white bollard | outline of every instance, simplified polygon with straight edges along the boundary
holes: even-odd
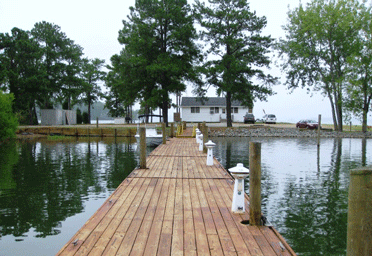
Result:
[[[199,136],[201,133],[201,132],[197,127],[196,129],[196,143],[200,144],[199,143]]]
[[[242,163],[238,163],[237,166],[229,169],[230,172],[235,179],[234,190],[233,196],[232,207],[231,209],[233,213],[236,213],[241,214],[245,213],[245,197],[244,184],[244,180],[249,174],[249,169],[244,167]]]
[[[210,140],[204,145],[207,147],[207,163],[206,161],[207,166],[213,166],[213,148],[217,145]]]
[[[199,151],[203,151],[203,134],[200,134],[199,137]]]

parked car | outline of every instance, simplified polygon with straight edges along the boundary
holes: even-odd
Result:
[[[318,127],[318,123],[316,121],[312,120],[300,120],[300,121],[296,123],[296,128],[300,128],[313,129],[317,129]]]
[[[277,120],[275,115],[273,114],[266,114],[268,115],[264,115],[263,120],[264,123],[271,123],[276,124],[276,122]]]
[[[244,123],[250,123],[254,124],[255,122],[255,118],[253,114],[251,113],[246,113],[244,117]]]

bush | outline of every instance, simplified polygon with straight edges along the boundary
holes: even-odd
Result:
[[[4,94],[4,93],[0,91],[0,141],[9,138],[13,138],[17,129],[18,123],[18,121],[15,114],[13,113],[12,108],[12,101],[14,100],[14,96],[11,94]]]

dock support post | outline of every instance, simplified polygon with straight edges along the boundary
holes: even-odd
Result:
[[[250,142],[249,147],[249,167],[250,171],[249,184],[249,195],[250,199],[249,210],[249,215],[250,225],[257,226],[261,225],[261,143],[255,142]]]
[[[205,145],[208,141],[208,127],[205,123],[204,121],[204,123],[202,132],[203,134],[203,152],[206,153],[207,153],[207,149]]]
[[[171,123],[170,132],[170,137],[173,138],[174,136],[174,123]]]
[[[347,236],[347,256],[368,255],[372,255],[372,166],[351,170],[350,179],[348,203],[348,213]]]
[[[321,116],[319,113],[318,118],[318,122],[317,137],[317,145],[319,148],[320,144],[320,137],[321,123]]]
[[[98,116],[96,119],[96,128],[100,127],[99,126]]]
[[[146,169],[146,129],[144,127],[140,127],[139,129],[140,141],[140,168],[142,169]]]
[[[165,123],[162,123],[162,144],[166,144],[166,134]]]

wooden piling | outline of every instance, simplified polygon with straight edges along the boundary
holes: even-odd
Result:
[[[208,127],[205,123],[204,121],[204,124],[202,128],[203,130],[202,129],[203,139],[203,152],[206,153],[207,153],[207,149],[205,145],[208,141],[209,140],[208,137]]]
[[[255,142],[250,142],[249,147],[249,167],[250,171],[249,178],[249,192],[250,200],[249,209],[250,221],[250,225],[257,226],[261,225],[261,143]]]
[[[140,127],[139,129],[140,139],[140,168],[142,169],[146,169],[146,129],[144,127]]]
[[[347,256],[362,256],[372,255],[372,166],[368,166],[353,170],[351,170],[350,175],[349,195],[348,202],[348,213],[347,236]]]
[[[171,125],[170,130],[170,137],[173,138],[174,136],[174,123],[169,124]]]
[[[162,123],[162,144],[166,144],[166,134],[165,123]]]

